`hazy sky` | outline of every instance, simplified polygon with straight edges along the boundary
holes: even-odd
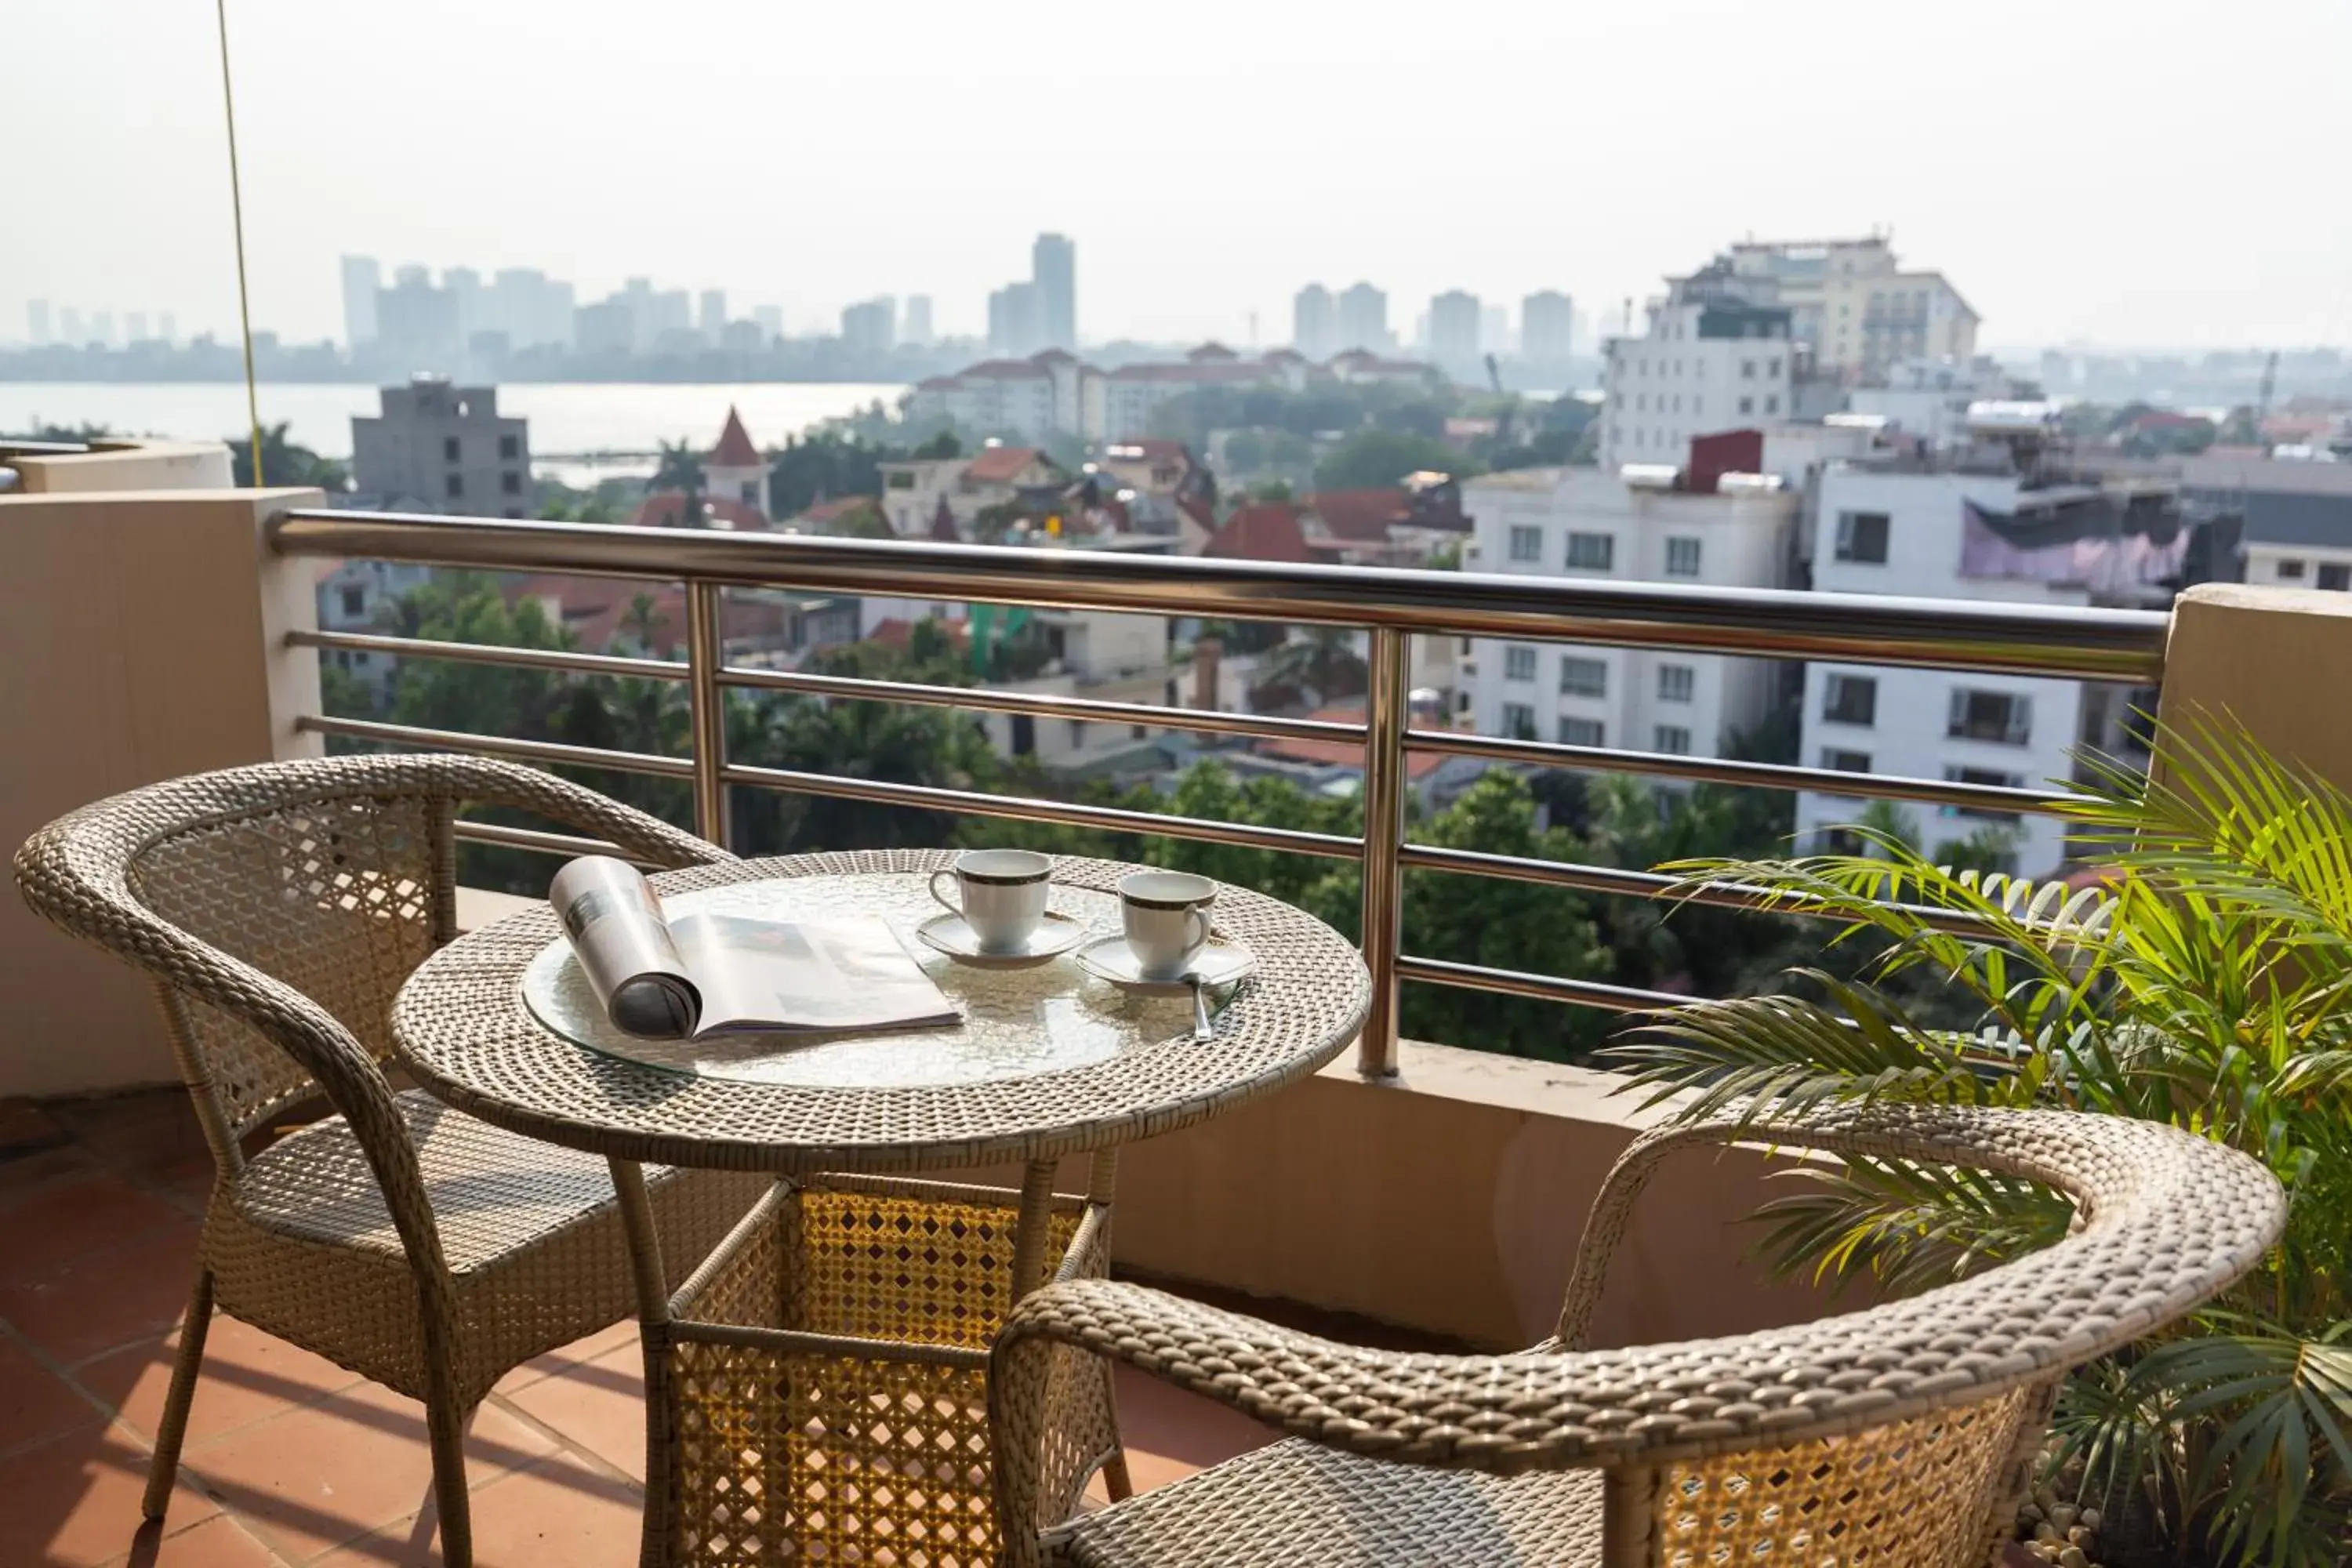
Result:
[[[1984,316],[1987,342],[2237,345],[2352,342],[2352,215],[2342,168],[2352,136],[2352,5],[2344,0],[2075,0],[1892,6],[1865,0],[1631,0],[1373,7],[1218,0],[1143,7],[1054,3],[761,4],[686,0],[229,0],[256,320],[292,339],[341,334],[336,256],[549,269],[596,298],[631,273],[782,306],[802,326],[874,292],[930,292],[942,331],[978,331],[988,288],[1025,270],[1030,237],[1054,227],[1077,239],[1081,333],[1180,338],[1283,341],[1297,286],[1368,278],[1388,289],[1400,332],[1435,290],[1459,285],[1493,300],[1558,286],[1613,329],[1620,306],[1734,238],[1831,236],[1890,225],[1906,263],[1941,268]],[[0,209],[0,341],[24,332],[23,302],[176,312],[182,333],[234,325],[234,277],[212,0],[31,0],[9,7],[0,144],[12,150]]]

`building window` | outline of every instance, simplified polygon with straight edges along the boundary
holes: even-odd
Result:
[[[1087,722],[1084,721],[1072,720],[1067,722],[1067,740],[1069,747],[1074,750],[1082,749],[1086,743]]]
[[[2284,581],[2300,581],[2305,576],[2305,563],[2300,559],[2289,559],[2277,562],[2275,573],[2277,579]]]
[[[502,435],[499,441],[499,454],[501,459],[510,461],[518,459],[520,454],[519,437],[512,435]]]
[[[1558,721],[1559,744],[1597,748],[1605,745],[1604,725],[1599,721],[1562,716]]]
[[[362,616],[365,611],[363,588],[353,586],[344,586],[340,589],[340,600],[342,616],[347,618],[355,618]]]
[[[1534,526],[1515,526],[1509,529],[1508,542],[1509,559],[1515,562],[1539,562],[1541,557],[1541,531]]]
[[[1781,370],[1781,360],[1776,356],[1768,361],[1766,374],[1772,377],[1778,377]]]
[[[511,496],[522,494],[521,476],[519,472],[508,471],[501,475],[501,488],[503,493]]]
[[[1663,701],[1686,703],[1693,700],[1695,686],[1695,668],[1687,665],[1665,664],[1658,667],[1658,697]]]
[[[503,508],[502,515],[506,518],[511,520],[520,520],[523,515],[522,508],[515,507]]]
[[[1700,573],[1702,541],[1694,537],[1670,537],[1666,542],[1665,572],[1668,576],[1696,577]]]
[[[1514,681],[1533,681],[1536,678],[1537,651],[1533,647],[1523,645],[1511,645],[1506,647],[1505,661],[1505,679]]]
[[[1765,413],[1769,415],[1778,413],[1780,401],[1777,395],[1768,395],[1765,399],[1764,409]]]
[[[446,477],[446,494],[452,498],[463,497],[464,492],[463,476],[452,472]]]
[[[1670,725],[1660,725],[1655,727],[1654,734],[1654,750],[1662,753],[1675,755],[1688,754],[1691,749],[1691,731],[1685,727]]]
[[[1130,725],[1130,741],[1140,742],[1147,740],[1149,735],[1149,727],[1141,724]]]
[[[1572,531],[1567,537],[1566,564],[1570,569],[1609,571],[1613,563],[1613,535]]]
[[[1825,681],[1822,717],[1823,721],[1868,727],[1874,723],[1875,678],[1832,673]]]
[[[1828,771],[1866,774],[1872,772],[1872,759],[1868,752],[1846,749],[1828,747],[1821,751],[1821,767]]]
[[[1751,359],[1741,361],[1741,374],[1743,379],[1753,379],[1757,374],[1756,362]]]
[[[461,447],[459,437],[446,437],[443,442],[445,460],[453,463],[461,461]]]
[[[1754,400],[1752,396],[1742,396],[1738,401],[1738,412],[1744,416],[1752,414],[1754,409]]]
[[[1594,698],[1606,697],[1608,666],[1603,659],[1566,655],[1561,660],[1559,677],[1559,691],[1563,695]]]
[[[1888,514],[1871,512],[1844,512],[1838,516],[1834,550],[1837,561],[1857,563],[1885,564],[1888,559],[1890,520]]]
[[[1948,738],[1966,739],[2016,745],[2027,744],[2031,738],[2032,705],[2030,698],[2013,694],[1959,689],[1951,692],[1948,716]]]
[[[2322,563],[2318,565],[2316,586],[2323,590],[2344,591],[2352,590],[2352,564]]]
[[[1502,705],[1501,714],[1502,731],[1505,738],[1531,739],[1536,735],[1532,705],[1515,702],[1507,702]]]

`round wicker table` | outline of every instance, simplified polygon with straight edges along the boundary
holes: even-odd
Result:
[[[996,1555],[985,1413],[986,1350],[1011,1303],[1048,1279],[1107,1274],[1117,1146],[1188,1126],[1312,1073],[1349,1044],[1368,1008],[1369,981],[1356,950],[1326,924],[1272,899],[1227,886],[1213,909],[1217,939],[1245,944],[1257,962],[1215,1016],[1213,1039],[1192,1039],[1189,1001],[1139,999],[1078,973],[1066,955],[1030,970],[964,972],[909,943],[967,1018],[972,1050],[910,1044],[904,1058],[869,1054],[876,1081],[857,1082],[835,1067],[810,1074],[665,1067],[573,1043],[543,1026],[521,995],[524,973],[560,931],[543,904],[460,938],[419,965],[394,1004],[396,1053],[425,1089],[482,1121],[609,1159],[632,1252],[646,1355],[648,1443],[644,1562],[723,1564],[800,1556],[981,1565]],[[663,898],[792,879],[787,907],[812,916],[880,913],[904,936],[929,902],[920,889],[952,852],[898,850],[799,856],[698,867],[653,878]],[[780,1181],[674,1295],[646,1196],[644,1163],[773,1173]],[[1107,1365],[1079,1358],[1064,1379],[1062,1489],[1072,1504],[1094,1470],[1126,1491]],[[1118,929],[1112,889],[1131,865],[1057,858],[1052,908],[1108,934]],[[910,1178],[1017,1162],[1018,1189]],[[1055,1194],[1059,1161],[1091,1155],[1085,1194]],[[1048,1049],[1055,1031],[1087,1030],[1088,1050]],[[1022,1029],[1036,1030],[1040,1070],[1022,1070]]]

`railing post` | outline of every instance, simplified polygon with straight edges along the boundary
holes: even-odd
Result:
[[[723,660],[723,617],[720,584],[689,579],[687,584],[688,647],[696,831],[707,840],[725,849],[730,844],[727,788],[724,780],[726,763],[725,690],[719,680]]]
[[[1359,1070],[1366,1076],[1393,1076],[1398,1068],[1398,962],[1401,941],[1402,869],[1399,854],[1403,837],[1404,738],[1409,718],[1408,655],[1410,632],[1384,626],[1370,631],[1365,752],[1361,951],[1371,983],[1370,1003],[1359,1042]]]

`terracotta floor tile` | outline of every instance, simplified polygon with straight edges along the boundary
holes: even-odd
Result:
[[[1277,1439],[1281,1434],[1229,1408],[1121,1366],[1116,1373],[1116,1394],[1122,1434],[1128,1450],[1130,1476],[1137,1491],[1148,1490]]]
[[[112,1562],[136,1547],[149,1456],[131,1435],[118,1426],[69,1435],[0,1461],[0,1495],[8,1505],[0,1509],[0,1563],[73,1568]],[[217,1505],[184,1485],[175,1495],[161,1529],[164,1541],[220,1513]]]
[[[164,1537],[152,1548],[143,1542],[108,1568],[284,1568],[285,1562],[229,1515],[219,1515],[201,1524]]]
[[[299,1561],[419,1511],[431,1493],[431,1464],[422,1405],[365,1382],[312,1406],[292,1410],[221,1437],[184,1462],[279,1553]],[[477,1490],[506,1471],[530,1465],[552,1453],[554,1446],[536,1431],[489,1404],[477,1411],[467,1442],[469,1488]]]
[[[79,1428],[103,1425],[107,1417],[68,1384],[44,1367],[22,1345],[0,1337],[0,1454],[27,1447]]]
[[[5,1214],[39,1196],[58,1184],[86,1179],[104,1169],[93,1155],[78,1144],[12,1154],[0,1160],[0,1214]]]
[[[184,1451],[194,1453],[222,1435],[363,1381],[357,1374],[234,1318],[215,1313],[207,1339],[204,1361],[189,1417]],[[152,1439],[159,1426],[179,1337],[176,1331],[166,1339],[130,1347],[80,1364],[71,1375],[81,1387],[115,1408],[124,1423]]]
[[[625,1345],[594,1361],[539,1381],[506,1397],[517,1407],[559,1432],[573,1446],[589,1452],[641,1482],[644,1479],[646,1434],[641,1352],[634,1345]]]
[[[476,1568],[629,1568],[638,1561],[643,1500],[638,1489],[598,1472],[572,1456],[560,1455],[479,1490],[471,1499]],[[327,1555],[317,1568],[437,1568],[442,1562],[437,1542],[414,1516]]]
[[[517,1367],[496,1385],[497,1393],[511,1393],[551,1375],[578,1368],[625,1346],[635,1352],[638,1347],[637,1326],[634,1320],[625,1320]]]
[[[182,1215],[173,1228],[103,1253],[96,1253],[31,1274],[10,1273],[0,1280],[0,1317],[58,1361],[69,1364],[168,1331],[184,1309],[194,1276],[197,1224]]]
[[[64,1145],[72,1136],[68,1127],[44,1108],[20,1096],[0,1100],[0,1156],[15,1156]]]
[[[79,1180],[59,1181],[0,1213],[0,1253],[12,1277],[36,1274],[59,1263],[119,1246],[161,1231],[185,1226],[188,1217],[180,1207],[114,1173],[100,1171]]]

